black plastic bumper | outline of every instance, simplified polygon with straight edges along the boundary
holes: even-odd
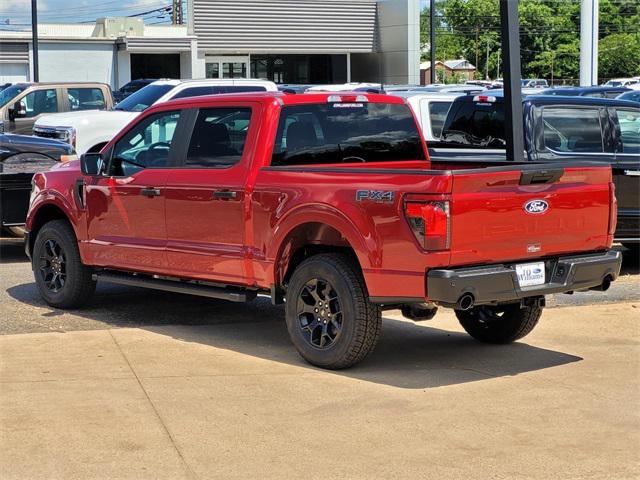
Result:
[[[614,250],[603,253],[545,259],[546,275],[545,284],[520,288],[514,264],[505,264],[453,269],[438,269],[429,271],[427,277],[427,294],[430,301],[438,302],[446,306],[454,307],[464,294],[473,294],[473,305],[514,301],[529,297],[601,287],[605,279],[614,280],[619,276],[622,260],[622,253]],[[517,263],[530,263],[526,261]]]

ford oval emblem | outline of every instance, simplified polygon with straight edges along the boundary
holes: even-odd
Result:
[[[541,214],[547,211],[549,207],[548,203],[544,200],[538,199],[534,199],[536,200],[531,200],[525,203],[523,207],[525,211],[530,214]]]

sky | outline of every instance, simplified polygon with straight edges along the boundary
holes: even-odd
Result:
[[[38,23],[72,23],[93,21],[97,18],[107,16],[128,16],[171,5],[171,0],[38,0]],[[0,30],[23,29],[28,29],[31,21],[31,0],[0,0]],[[159,22],[170,23],[171,17],[168,13],[161,17],[162,12],[153,12],[148,14],[140,16],[148,24]]]

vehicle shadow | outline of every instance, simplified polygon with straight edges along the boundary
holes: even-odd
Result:
[[[104,323],[104,328],[135,327],[186,342],[190,342],[236,352],[262,359],[324,372],[308,364],[297,355],[289,339],[283,319],[285,309],[271,305],[269,299],[259,298],[245,305],[202,298],[117,286],[101,285],[94,299],[88,307],[74,311],[72,315]],[[571,354],[536,347],[525,343],[497,346],[480,344],[464,333],[431,327],[428,322],[421,324],[385,318],[382,335],[377,348],[364,362],[348,370],[325,373],[401,388],[420,389],[439,387],[519,374],[564,365],[582,360],[582,358]],[[8,295],[21,302],[43,308],[39,322],[56,321],[53,317],[67,313],[46,306],[39,297],[34,284],[22,284],[7,289]]]
[[[0,237],[0,264],[21,263],[30,261],[29,260],[24,251],[24,241],[22,238]]]

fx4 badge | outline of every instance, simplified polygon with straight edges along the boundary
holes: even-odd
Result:
[[[361,202],[365,200],[368,200],[376,202],[393,202],[396,194],[392,191],[363,190],[357,190],[356,193],[356,201]]]
[[[541,214],[547,211],[549,207],[548,203],[544,200],[538,199],[534,199],[536,200],[531,200],[525,203],[523,207],[526,213],[531,214]]]

